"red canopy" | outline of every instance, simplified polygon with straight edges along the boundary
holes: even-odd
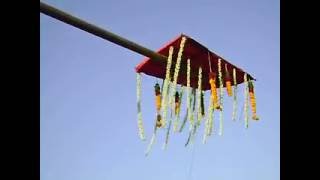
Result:
[[[182,34],[176,38],[157,51],[158,53],[168,57],[170,45],[174,47],[171,70],[172,68],[172,75],[173,73],[178,52],[180,46],[180,42],[183,36],[187,38],[184,48],[183,55],[181,62],[180,70],[177,83],[186,86],[187,84],[187,76],[186,74],[187,60],[189,57],[191,66],[191,71],[190,86],[196,88],[198,83],[198,70],[201,65],[202,69],[202,90],[210,90],[209,78],[209,74],[210,70],[209,66],[208,53],[209,52],[212,71],[218,75],[218,59],[221,58],[222,76],[225,88],[226,75],[225,72],[225,64],[227,64],[227,68],[229,72],[231,77],[232,77],[233,68],[236,68],[237,84],[243,83],[244,79],[244,74],[245,72],[241,69],[233,65],[221,57],[214,53],[210,51],[210,50],[191,38],[183,34]],[[136,67],[136,72],[145,74],[163,79],[165,79],[166,69],[166,63],[151,60],[150,58],[146,58],[140,63]],[[254,78],[248,74],[247,79],[250,80],[250,79],[255,80]],[[217,77],[217,87],[219,87],[219,81]],[[231,83],[233,86],[233,79]]]

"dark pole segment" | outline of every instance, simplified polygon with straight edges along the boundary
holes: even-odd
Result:
[[[153,60],[165,62],[167,58],[167,57],[157,53],[138,44],[128,40],[108,31],[80,19],[60,10],[53,7],[42,2],[40,2],[40,12],[64,22],[80,29],[93,34],[99,37],[112,42],[116,44],[131,50],[145,56],[150,58]]]

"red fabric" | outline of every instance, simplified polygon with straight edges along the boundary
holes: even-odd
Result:
[[[189,37],[183,34],[182,34],[176,38],[168,43],[156,52],[165,56],[168,56],[169,52],[169,47],[172,46],[174,47],[174,51],[172,60],[174,65],[176,61],[181,39],[183,36],[187,38],[184,49],[183,53],[183,57],[181,62],[181,66],[187,66],[187,59],[190,58],[191,66],[191,74],[190,83],[191,87],[197,88],[198,80],[198,70],[201,65],[202,69],[202,86],[202,90],[210,90],[209,77],[209,73],[210,71],[208,57],[208,50],[210,54],[211,70],[217,74],[216,82],[217,87],[219,87],[218,70],[218,59],[221,58],[222,75],[225,87],[226,78],[225,77],[225,63],[232,78],[233,68],[236,68],[237,84],[243,83],[244,79],[244,74],[245,72],[241,69],[233,65],[221,57],[210,51],[205,47],[196,41]],[[164,79],[166,72],[166,63],[164,63],[153,61],[149,58],[145,58],[141,63],[136,66],[136,72],[145,74],[159,78]],[[186,86],[187,81],[187,77],[186,72],[183,74],[180,70],[177,83]],[[254,80],[254,78],[247,73],[248,80],[250,79]],[[174,69],[173,65],[170,69]],[[231,83],[233,86],[233,79]]]

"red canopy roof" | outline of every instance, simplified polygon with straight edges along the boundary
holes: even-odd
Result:
[[[180,46],[180,42],[183,36],[187,38],[184,48],[183,55],[181,62],[180,70],[177,83],[186,86],[187,82],[186,68],[187,66],[187,60],[189,57],[191,64],[191,74],[190,83],[191,87],[197,88],[198,80],[198,70],[201,65],[202,69],[202,90],[210,90],[209,78],[209,74],[210,70],[209,66],[208,51],[210,55],[211,68],[218,76],[218,59],[221,59],[222,72],[222,76],[224,83],[224,88],[226,79],[225,76],[225,64],[227,64],[227,68],[232,78],[232,72],[234,67],[236,70],[237,84],[243,83],[244,79],[244,74],[245,72],[241,69],[233,65],[221,57],[211,51],[193,39],[183,34],[182,34],[176,38],[161,48],[157,52],[167,57],[169,53],[170,46],[174,47],[171,70],[173,75],[174,66],[177,58],[178,51]],[[165,79],[166,69],[166,63],[155,61],[149,58],[146,58],[140,63],[136,66],[136,72],[145,74],[163,79]],[[254,78],[247,73],[248,80],[250,79],[255,80]],[[217,87],[219,87],[219,82],[217,78]],[[231,82],[233,86],[233,79]]]

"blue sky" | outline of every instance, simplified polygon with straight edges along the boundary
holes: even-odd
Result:
[[[257,110],[261,119],[258,123],[250,120],[249,129],[245,129],[243,115],[235,122],[231,121],[232,99],[225,96],[224,129],[223,136],[213,135],[205,145],[201,143],[203,128],[201,129],[194,146],[183,147],[188,135],[186,131],[180,134],[172,134],[166,151],[161,149],[164,139],[164,131],[160,132],[155,145],[150,155],[146,158],[144,155],[148,142],[141,142],[138,138],[136,116],[136,78],[134,67],[145,57],[40,13],[40,79],[40,176],[42,180],[95,180],[116,179],[191,180],[201,179],[220,180],[280,180],[280,39],[280,6],[277,0],[235,0],[163,1],[137,0],[133,1],[115,0],[75,0],[45,0],[49,4],[151,49],[156,50],[168,41],[182,33],[190,36],[210,49],[251,74],[257,79],[255,86],[257,101]],[[155,116],[154,97],[153,87],[155,82],[154,78],[144,75],[142,79],[142,109],[147,138],[150,139]],[[243,88],[240,84],[238,95],[240,112],[243,104]],[[218,114],[215,114],[215,126],[218,127]]]

